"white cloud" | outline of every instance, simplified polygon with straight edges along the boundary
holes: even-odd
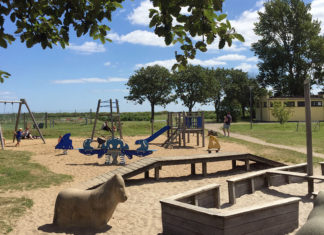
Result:
[[[246,60],[246,56],[237,54],[228,54],[226,55],[225,55],[217,57],[218,60],[225,61],[235,61]]]
[[[259,18],[258,11],[264,12],[264,8],[262,6],[262,8],[252,11],[254,10],[248,10],[243,12],[237,20],[232,20],[230,21],[232,25],[236,30],[236,31],[244,36],[245,40],[246,41],[242,44],[248,47],[253,43],[257,41],[259,37],[255,34],[253,30],[255,26],[254,27],[254,23],[259,21]]]
[[[222,65],[226,65],[226,62],[220,61],[216,59],[218,58],[211,58],[213,59],[205,60],[196,59],[192,60],[188,60],[188,63],[194,65],[199,65],[207,67],[217,66]],[[142,64],[137,64],[136,67],[137,68],[150,66],[159,65],[165,67],[170,70],[171,70],[172,66],[176,63],[176,60],[175,59],[171,59],[169,60],[161,60],[153,61],[148,63]]]
[[[313,0],[312,4],[311,5],[311,14],[313,15],[313,19],[316,20],[317,18],[320,22],[321,20],[321,32],[323,35],[324,31],[324,1],[322,0]]]
[[[111,65],[111,62],[108,61],[104,63],[104,66],[108,66],[107,67]]]
[[[235,67],[235,69],[241,69],[243,71],[248,72],[252,70],[257,69],[257,66],[255,64],[241,63],[241,64]]]
[[[58,84],[77,84],[94,83],[104,83],[121,82],[125,82],[129,80],[125,78],[105,78],[107,79],[101,78],[78,78],[80,79],[75,79],[57,80],[53,81],[53,83]]]
[[[105,47],[101,44],[99,44],[95,42],[86,42],[81,45],[75,45],[71,43],[67,48],[68,49],[84,54],[89,54],[105,52],[106,51]]]
[[[128,14],[128,20],[133,24],[143,25],[145,26],[149,25],[150,21],[149,14],[149,9],[151,9],[153,8],[153,4],[148,0],[144,0],[146,1],[142,1],[139,7],[135,8],[129,16]]]
[[[126,43],[124,42],[135,44],[143,45],[148,46],[152,46],[167,47],[164,42],[164,38],[158,36],[152,32],[141,30],[136,30],[124,35],[119,35],[115,33],[108,34],[107,37],[117,42],[122,43]]]

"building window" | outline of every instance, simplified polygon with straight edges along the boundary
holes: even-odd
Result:
[[[293,101],[288,101],[283,103],[286,105],[284,106],[289,107],[295,107],[295,102]]]
[[[298,107],[305,107],[305,102],[303,101],[298,101],[297,103]]]
[[[273,102],[270,102],[270,107],[273,107]]]
[[[311,106],[314,107],[321,107],[322,105],[322,101],[311,101]]]
[[[267,102],[263,102],[263,107],[267,108],[265,107],[267,107]]]

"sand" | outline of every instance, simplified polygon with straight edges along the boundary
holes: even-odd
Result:
[[[162,233],[161,210],[159,200],[188,190],[212,183],[217,183],[221,185],[221,203],[223,208],[228,207],[228,196],[226,179],[239,174],[245,173],[244,169],[231,170],[231,162],[208,163],[208,177],[190,176],[190,165],[184,165],[163,167],[160,173],[161,179],[157,182],[153,178],[144,180],[144,175],[139,175],[126,182],[126,191],[129,199],[124,203],[119,204],[112,218],[109,222],[107,228],[99,232],[90,231],[81,233],[73,231],[67,234],[132,234],[140,235],[157,234]],[[72,182],[68,182],[58,186],[53,186],[49,188],[26,191],[0,193],[0,196],[30,197],[34,202],[33,206],[25,215],[18,219],[16,226],[10,234],[46,234],[50,233],[61,234],[65,233],[52,226],[55,199],[59,191],[87,180],[98,175],[114,169],[119,166],[106,166],[104,158],[99,159],[95,156],[86,156],[81,154],[76,150],[68,151],[68,155],[62,155],[62,150],[55,150],[54,146],[58,143],[56,139],[47,139],[44,145],[41,140],[23,140],[20,147],[15,148],[11,142],[6,145],[7,149],[33,151],[32,161],[42,164],[55,173],[69,174],[74,177]],[[251,195],[245,195],[237,199],[237,204],[233,208],[243,207],[290,196],[301,196],[299,221],[300,225],[304,224],[312,207],[312,199],[307,196],[307,183],[301,183],[269,188],[262,191],[258,191]],[[159,146],[165,140],[165,136],[161,136],[150,145],[150,149],[156,149],[155,153],[146,157],[175,156],[207,154],[206,147],[196,147],[194,138],[187,148],[164,149]],[[221,143],[221,152],[249,152],[248,148],[239,144]],[[144,138],[140,136],[123,138],[133,149],[135,140]],[[83,139],[72,137],[74,149],[82,147]],[[315,183],[315,190],[324,189],[324,183]],[[141,158],[135,157],[131,160],[125,160],[128,164]],[[198,165],[197,173],[202,172]]]

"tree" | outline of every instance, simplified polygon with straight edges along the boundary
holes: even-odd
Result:
[[[174,100],[174,98],[171,94],[173,87],[173,80],[171,75],[167,68],[157,65],[153,66],[149,66],[145,68],[141,68],[135,71],[135,74],[130,77],[127,84],[129,91],[129,96],[125,96],[126,99],[142,104],[146,100],[150,102],[151,108],[151,120],[152,126],[154,121],[154,109],[156,105],[166,106],[166,105]]]
[[[72,28],[78,37],[88,34],[94,39],[100,39],[102,43],[111,40],[106,37],[107,33],[111,28],[103,22],[112,20],[112,14],[117,8],[122,8],[122,3],[126,0],[76,0],[72,1],[60,0],[24,0],[18,1],[4,0],[0,2],[0,46],[5,48],[15,40],[15,37],[19,37],[22,42],[26,42],[26,46],[29,48],[36,44],[40,43],[43,49],[58,44],[63,48],[69,43],[69,33]],[[176,53],[176,58],[181,67],[187,64],[187,58],[194,59],[198,49],[203,52],[207,51],[206,45],[212,43],[217,36],[219,39],[219,48],[223,48],[227,42],[230,47],[234,38],[244,42],[243,37],[234,30],[229,21],[225,21],[227,15],[222,13],[223,0],[210,0],[202,1],[180,0],[167,1],[163,0],[151,0],[157,9],[150,9],[150,15],[151,20],[149,26],[153,28],[156,35],[164,37],[166,45],[178,42],[182,44],[181,49],[184,53],[183,55]],[[13,34],[5,32],[4,26],[11,22],[16,28]],[[183,8],[187,9],[189,14],[180,12]],[[193,38],[198,39],[194,45]],[[179,64],[177,64],[173,67],[176,68]]]
[[[200,66],[195,66],[189,65],[183,70],[181,70],[174,73],[175,90],[177,97],[181,99],[183,103],[188,109],[189,113],[191,113],[193,108],[196,103],[204,103],[208,97],[208,93],[207,86],[208,86],[207,79],[207,69]]]
[[[289,120],[290,115],[292,114],[292,110],[287,107],[285,106],[287,105],[281,105],[281,102],[274,102],[272,111],[271,112],[274,117],[277,118],[277,119],[281,125],[285,123]]]
[[[265,13],[259,12],[259,22],[255,24],[255,33],[262,38],[252,45],[252,49],[261,61],[258,65],[260,73],[257,78],[264,87],[272,86],[275,96],[304,96],[304,88],[303,83],[306,78],[312,77],[312,83],[323,84],[324,46],[324,37],[320,35],[320,22],[316,20],[312,20],[312,16],[310,13],[310,4],[306,4],[301,0],[272,0],[264,3]]]
[[[231,69],[229,70],[225,70],[224,92],[226,97],[224,98],[226,99],[228,104],[230,104],[235,101],[240,104],[241,108],[241,113],[244,118],[245,116],[245,110],[249,107],[250,101],[249,99],[250,95],[249,86],[257,86],[255,80],[251,79],[248,78],[248,74],[247,73],[240,70],[235,69]]]
[[[224,92],[223,90],[225,74],[225,69],[223,68],[219,68],[215,69],[208,69],[207,72],[207,84],[208,82],[207,88],[208,96],[206,100],[206,104],[212,102],[214,106],[215,110],[216,117],[216,121],[219,122],[222,117],[220,113],[221,104],[221,100],[223,96]]]

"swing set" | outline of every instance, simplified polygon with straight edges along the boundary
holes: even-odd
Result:
[[[21,99],[18,101],[8,101],[0,100],[0,103],[2,103],[6,105],[7,103],[11,103],[13,108],[13,105],[16,103],[20,104],[19,105],[18,112],[15,124],[15,128],[14,131],[16,132],[18,128],[19,121],[21,113],[22,106],[25,105],[32,120],[34,125],[36,128],[44,144],[45,144],[45,140],[39,128],[38,124],[37,124],[33,114],[30,109],[25,99]],[[0,140],[2,149],[4,149],[4,139],[2,131],[1,124],[0,125]],[[13,137],[13,142],[15,142],[15,134]]]

